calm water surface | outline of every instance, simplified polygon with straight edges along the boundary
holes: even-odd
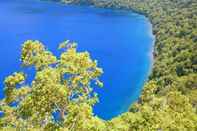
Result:
[[[5,77],[15,71],[21,70],[20,63],[20,51],[21,45],[25,40],[30,39],[40,40],[46,45],[48,49],[52,51],[57,55],[57,50],[58,44],[66,39],[72,40],[78,42],[79,51],[89,51],[93,59],[97,59],[99,63],[99,66],[103,68],[104,72],[103,76],[101,78],[104,83],[104,88],[95,90],[99,93],[100,102],[94,108],[94,113],[104,119],[109,119],[120,114],[121,113],[127,111],[129,107],[139,96],[144,83],[146,81],[152,65],[151,53],[153,45],[154,39],[152,35],[152,30],[150,22],[144,16],[134,13],[125,11],[106,9],[101,9],[90,7],[68,6],[50,2],[42,2],[35,0],[1,0],[0,3],[0,97],[3,98],[3,81]],[[33,69],[26,69],[25,71],[32,74]],[[34,75],[29,75],[30,79],[32,79]]]

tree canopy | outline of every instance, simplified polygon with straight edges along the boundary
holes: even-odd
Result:
[[[49,51],[38,41],[29,41],[25,42],[22,48],[22,53],[21,60],[24,67],[34,66],[36,71],[35,79],[29,84],[25,82],[27,75],[23,72],[18,72],[13,74],[5,79],[5,98],[0,103],[0,111],[4,112],[0,120],[0,128],[5,129],[43,130],[58,130],[81,131],[148,131],[152,130],[161,131],[197,131],[197,84],[197,43],[197,25],[196,21],[197,17],[197,4],[196,0],[101,0],[88,0],[89,3],[99,7],[122,8],[136,11],[149,17],[153,25],[153,32],[156,37],[154,52],[154,64],[152,72],[144,88],[138,101],[130,107],[130,111],[108,121],[101,120],[92,113],[92,107],[97,101],[97,96],[93,91],[92,83],[102,87],[103,83],[98,79],[102,72],[101,68],[97,68],[97,62],[92,60],[87,52],[77,52],[75,43],[71,43],[68,41],[62,43],[58,48],[63,50],[60,57],[55,56]],[[84,2],[83,0],[61,0],[67,3],[77,3]],[[53,113],[59,114],[59,118],[55,120]]]
[[[1,106],[0,110],[4,113],[2,118],[0,120],[0,127],[15,127],[18,129],[22,129],[41,128],[41,127],[45,129],[59,127],[57,128],[64,127],[75,130],[78,129],[89,129],[94,128],[93,123],[97,123],[98,121],[96,117],[93,118],[92,109],[91,107],[97,102],[97,95],[93,91],[93,84],[102,87],[103,83],[99,81],[99,76],[103,73],[102,69],[97,67],[97,61],[91,59],[88,52],[77,52],[75,43],[71,43],[67,41],[61,44],[59,47],[63,51],[59,58],[53,55],[54,54],[46,49],[43,44],[38,41],[33,41],[29,40],[24,43],[22,47],[21,59],[23,68],[27,68],[31,66],[35,67],[36,72],[34,80],[29,84],[25,82],[27,75],[23,72],[18,72],[14,73],[6,78],[4,82],[5,84],[5,98],[1,102]],[[53,113],[55,112],[59,114],[59,118],[55,120]],[[83,125],[86,120],[91,122],[85,126]]]

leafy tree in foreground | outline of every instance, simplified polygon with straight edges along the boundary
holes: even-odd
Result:
[[[159,95],[157,93],[159,86],[155,80],[150,80],[145,86],[138,102],[131,107],[130,111],[108,121],[104,121],[93,115],[92,111],[92,107],[97,101],[97,97],[93,90],[93,83],[101,87],[104,85],[99,81],[98,77],[102,74],[102,70],[97,67],[97,62],[92,60],[87,52],[77,52],[75,43],[71,43],[67,41],[63,43],[58,48],[64,50],[58,59],[51,52],[47,51],[43,45],[38,41],[28,41],[23,44],[21,59],[23,67],[35,67],[36,72],[34,80],[29,84],[25,84],[26,77],[25,73],[21,72],[14,73],[5,79],[5,98],[0,101],[0,111],[4,113],[0,120],[0,130],[23,130],[27,131],[38,130],[55,131],[53,130],[68,131],[155,131],[159,130],[164,131],[182,131],[187,130],[192,131],[196,131],[197,127],[196,125],[197,119],[196,112],[194,106],[196,101],[195,96],[192,100],[180,91],[187,89],[189,94],[189,87],[195,83],[195,80],[192,75],[189,81],[184,77],[180,77],[180,79],[165,91],[166,95],[165,96]],[[197,95],[192,92],[192,96]],[[179,85],[180,80],[183,84]]]
[[[24,67],[34,66],[36,71],[35,78],[30,85],[25,84],[26,76],[23,72],[17,72],[7,77],[4,82],[5,86],[5,98],[1,101],[0,111],[3,111],[3,117],[0,118],[0,128],[11,128],[27,130],[32,129],[40,129],[40,128],[48,130],[60,129],[69,130],[97,130],[98,126],[94,125],[104,126],[101,120],[94,116],[93,118],[92,107],[97,101],[97,96],[93,91],[92,82],[101,87],[104,85],[100,82],[98,78],[102,73],[102,69],[97,67],[97,62],[92,60],[87,52],[76,52],[76,43],[71,43],[67,41],[61,44],[58,48],[63,50],[63,51],[59,59],[49,51],[45,49],[44,45],[38,41],[33,41],[29,40],[24,43],[22,47],[22,51],[21,60]],[[59,118],[55,119],[53,113],[59,114]]]

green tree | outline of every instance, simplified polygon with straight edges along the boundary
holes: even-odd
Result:
[[[22,47],[21,61],[23,66],[26,67],[32,66],[35,67],[36,74],[35,75],[35,79],[29,85],[25,83],[26,75],[22,72],[18,72],[13,74],[9,76],[5,79],[5,98],[1,102],[1,106],[0,110],[3,111],[4,115],[0,120],[0,127],[14,127],[17,129],[29,129],[36,128],[51,129],[63,127],[68,129],[77,130],[74,128],[80,128],[84,130],[94,128],[94,123],[99,123],[101,126],[102,121],[96,117],[93,118],[92,107],[97,101],[97,95],[93,91],[92,82],[99,86],[103,86],[102,82],[100,82],[98,77],[103,73],[102,69],[97,67],[97,61],[93,61],[90,57],[89,52],[77,52],[75,43],[71,43],[67,41],[61,44],[59,48],[63,50],[60,58],[58,58],[45,48],[43,44],[38,41],[33,41],[29,40],[24,43]],[[56,122],[52,114],[54,112],[59,112],[60,118]],[[14,103],[18,103],[14,106],[9,105]],[[89,125],[84,126],[87,120]]]

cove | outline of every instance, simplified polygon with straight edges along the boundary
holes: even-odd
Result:
[[[78,51],[86,51],[90,52],[92,58],[98,60],[99,67],[103,67],[104,73],[101,78],[104,83],[104,87],[95,90],[99,95],[99,103],[94,106],[94,113],[101,118],[107,120],[129,110],[130,105],[138,99],[144,84],[147,79],[152,66],[152,52],[154,40],[151,24],[147,18],[139,14],[132,12],[121,10],[103,9],[84,6],[69,6],[51,2],[43,2],[35,0],[1,0],[0,3],[0,98],[3,98],[3,81],[5,77],[16,71],[20,71],[22,69],[20,66],[20,54],[21,44],[28,39],[39,40],[45,44],[47,48],[57,55],[60,53],[57,50],[58,44],[67,39],[78,42]],[[33,69],[26,69],[25,72],[33,74]],[[30,79],[33,79],[33,75],[30,75]]]

